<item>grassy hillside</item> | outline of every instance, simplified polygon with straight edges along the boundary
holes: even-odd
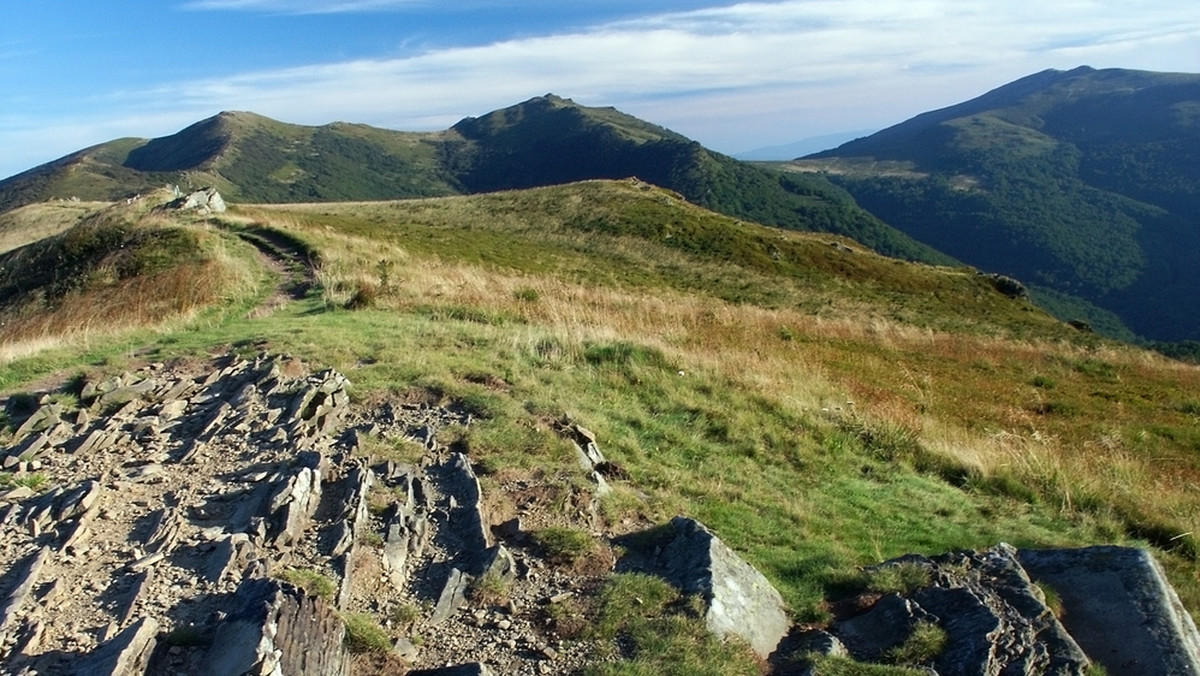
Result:
[[[1165,341],[1200,338],[1200,319],[1184,309],[1200,302],[1200,224],[1194,215],[1200,212],[1200,165],[1194,152],[1200,140],[1200,76],[1082,68],[1067,72],[1048,71],[1025,78],[963,104],[924,114],[891,128],[796,163],[793,168],[826,171],[865,208],[906,233],[962,261],[1083,299],[1118,316],[1136,334]],[[878,162],[908,167],[908,172],[880,171]]]
[[[316,264],[317,290],[270,313],[246,312],[274,288],[270,279],[258,279],[257,291],[197,309],[190,320],[144,330],[136,313],[108,317],[107,332],[63,337],[55,348],[9,361],[0,374],[0,390],[86,371],[117,371],[139,360],[159,361],[229,350],[285,352],[348,374],[360,399],[391,394],[411,401],[456,401],[478,417],[459,442],[482,471],[491,514],[516,510],[499,486],[521,476],[551,476],[560,493],[547,503],[572,514],[572,496],[586,483],[554,426],[566,417],[594,430],[606,455],[629,474],[602,504],[606,528],[622,533],[684,513],[702,520],[778,584],[797,618],[819,623],[828,617],[825,596],[854,575],[855,567],[905,553],[986,547],[1002,540],[1022,547],[1132,541],[1155,547],[1192,611],[1200,608],[1195,483],[1200,474],[1200,370],[1066,328],[1027,302],[1007,298],[970,270],[909,264],[881,257],[833,236],[780,232],[689,206],[670,192],[631,181],[586,183],[528,191],[395,202],[240,207],[220,218],[198,221],[147,213],[120,225],[126,241],[147,247],[146,264],[127,280],[151,280],[163,272],[149,253],[186,241],[193,256],[222,248],[240,261],[249,249],[238,235],[253,232],[296,243]],[[110,246],[75,247],[60,236],[14,253],[28,258],[75,250],[82,269],[122,269]],[[113,215],[102,212],[75,235],[106,242]],[[182,287],[139,286],[142,301],[172,298]],[[87,288],[106,288],[122,275],[111,272]],[[51,295],[52,279],[34,297]]]
[[[848,236],[885,254],[932,263],[949,264],[954,260],[898,231],[858,207],[847,193],[818,176],[783,176],[716,154],[673,132],[609,108],[589,108],[549,94],[476,118],[467,118],[443,133],[408,133],[343,123],[312,127],[286,124],[247,112],[226,112],[194,124],[174,135],[149,141],[123,140],[96,147],[0,182],[0,211],[52,198],[117,199],[167,184],[188,187],[213,186],[234,201],[279,203],[393,199],[470,193],[561,184],[586,179],[635,177],[679,192],[692,202],[732,216],[795,230],[830,232]]]

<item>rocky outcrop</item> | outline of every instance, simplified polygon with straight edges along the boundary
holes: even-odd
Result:
[[[195,211],[201,214],[224,213],[227,209],[225,202],[217,190],[211,187],[207,187],[185,195],[181,195],[167,205],[171,209]]]
[[[920,660],[925,671],[943,676],[985,674],[1057,674],[1079,676],[1090,673],[1091,664],[1100,663],[1109,674],[1196,674],[1197,632],[1152,557],[1142,550],[1118,547],[1096,547],[1072,550],[1019,550],[1003,544],[983,552],[957,552],[934,557],[908,555],[865,570],[865,576],[875,580],[907,580],[906,589],[884,592],[871,590],[833,605],[838,618],[827,630],[809,631],[800,641],[827,654],[846,654],[863,661],[886,661],[890,653],[904,645],[920,624],[934,626],[945,634],[945,648]],[[1062,602],[1063,621],[1048,607],[1042,585],[1054,588]]]
[[[1162,568],[1148,551],[1124,547],[1100,546],[1079,549],[1021,550],[1017,558],[1032,577],[1056,590],[1063,607],[1063,623],[1091,658],[1103,665],[1110,676],[1152,676],[1172,674],[1200,674],[1200,634],[1166,577]]]
[[[764,576],[730,549],[710,531],[696,520],[677,516],[670,522],[666,538],[656,562],[656,570],[685,593],[699,595],[706,604],[705,621],[709,629],[720,636],[735,636],[745,641],[763,658],[769,656],[789,630],[790,622],[781,596]]]
[[[201,673],[216,676],[235,674],[345,676],[349,675],[349,656],[344,645],[345,628],[338,613],[321,599],[308,596],[295,587],[266,579],[246,579],[236,592],[233,605],[241,608],[223,620],[216,629],[212,645],[203,661]]]

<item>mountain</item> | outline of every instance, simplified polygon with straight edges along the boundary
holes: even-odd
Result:
[[[313,127],[286,124],[250,113],[226,112],[197,123],[171,136],[150,140],[123,139],[92,147],[0,182],[0,211],[51,198],[118,199],[168,184],[216,187],[230,201],[269,202],[372,200],[451,195],[558,184],[587,179],[635,177],[678,192],[694,203],[740,218],[790,229],[841,233],[888,255],[934,263],[952,263],[952,259],[908,237],[859,208],[844,191],[818,176],[782,175],[717,154],[678,134],[609,108],[585,107],[551,94],[476,118],[466,118],[444,132],[406,133],[344,123]]]
[[[872,213],[915,238],[973,266],[1018,277],[1049,300],[1067,293],[1116,314],[1135,333],[1157,340],[1195,340],[1200,338],[1200,316],[1190,310],[1200,304],[1200,75],[1080,68],[1065,72],[1049,70],[1019,80],[961,104],[923,114],[872,135],[811,156],[790,166],[793,170],[822,171]],[[1062,305],[1063,314],[1077,311]]]

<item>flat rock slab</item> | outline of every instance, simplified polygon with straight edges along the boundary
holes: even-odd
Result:
[[[674,536],[658,558],[667,578],[686,593],[701,595],[708,607],[705,618],[709,630],[721,636],[735,635],[744,640],[762,657],[770,655],[791,627],[781,596],[764,576],[730,549],[702,524],[692,519],[677,517],[670,522]]]
[[[1018,559],[1031,578],[1051,586],[1061,598],[1065,613],[1062,622],[1089,657],[1103,665],[1110,676],[1200,675],[1200,636],[1193,621],[1167,580],[1161,567],[1150,553],[1140,549],[1111,546],[1097,546],[1079,549],[1019,550]]]

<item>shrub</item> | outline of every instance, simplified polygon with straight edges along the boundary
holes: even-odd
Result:
[[[337,591],[337,585],[330,578],[315,570],[290,568],[277,575],[279,579],[290,583],[302,589],[307,595],[319,598],[328,602],[332,600]]]
[[[948,641],[948,636],[942,628],[931,622],[918,622],[909,636],[903,643],[889,650],[886,655],[889,662],[902,665],[917,665],[930,662],[937,658],[945,649]]]
[[[596,544],[593,538],[587,533],[577,529],[565,527],[548,527],[535,533],[535,541],[543,550],[547,558],[556,563],[572,564],[596,549]]]
[[[392,648],[392,640],[385,629],[369,614],[361,613],[352,613],[342,617],[346,629],[345,644],[350,651],[356,653],[389,653]]]
[[[502,576],[492,572],[488,572],[474,582],[470,590],[471,599],[475,602],[484,605],[503,605],[509,600],[510,592],[509,583]]]
[[[867,590],[884,594],[893,593],[907,595],[930,584],[930,569],[917,563],[901,562],[893,564],[884,565],[871,569],[867,574]]]

